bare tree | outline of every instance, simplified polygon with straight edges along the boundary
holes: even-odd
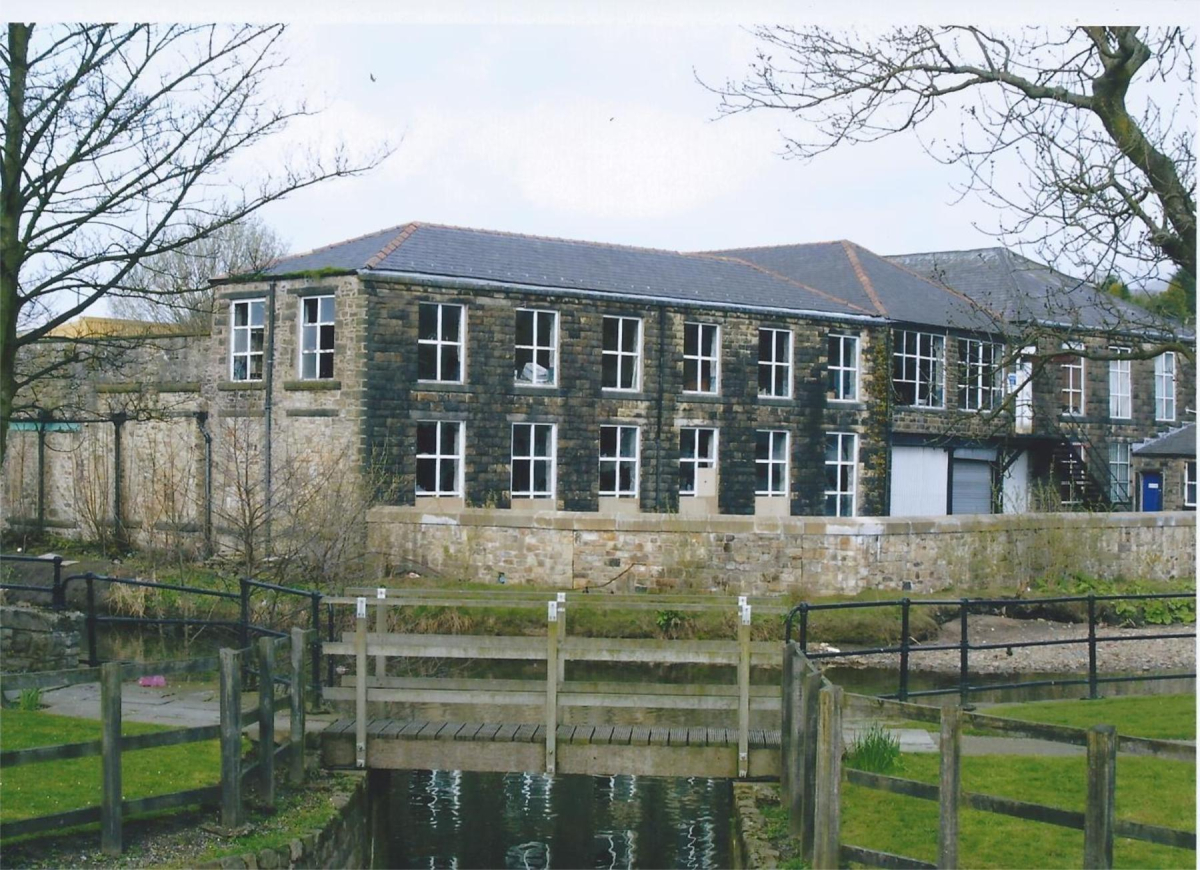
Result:
[[[839,146],[873,141],[911,130],[921,136],[927,151],[941,161],[965,166],[969,174],[965,187],[1001,209],[1000,235],[1022,237],[1048,263],[1081,272],[1094,283],[1108,274],[1158,275],[1165,263],[1196,276],[1195,156],[1192,143],[1196,120],[1192,58],[1195,37],[1183,28],[1087,27],[993,32],[973,26],[897,27],[877,36],[817,28],[770,26],[753,30],[761,46],[746,78],[717,88],[725,115],[770,108],[794,115],[798,123],[785,140],[788,155],[809,158]],[[926,123],[937,114],[958,113],[961,136],[938,140],[949,126],[933,129]],[[1008,157],[1024,168],[1013,175]]]
[[[0,167],[0,461],[4,453],[7,424],[15,410],[26,410],[25,389],[79,359],[68,354],[22,366],[19,353],[101,298],[145,294],[137,269],[153,258],[186,248],[290,193],[330,178],[354,175],[372,168],[391,152],[386,145],[356,158],[339,145],[328,157],[309,149],[298,156],[274,153],[269,168],[255,167],[251,182],[237,183],[230,162],[313,111],[304,103],[280,103],[269,94],[270,82],[283,63],[280,25],[68,25],[44,27],[12,23],[0,52],[0,78],[4,91],[3,161]]]
[[[183,326],[195,331],[208,331],[211,325],[213,293],[208,281],[215,276],[256,273],[287,252],[287,246],[279,236],[255,214],[233,223],[221,227],[208,236],[193,240],[184,247],[150,257],[139,264],[130,277],[131,295],[114,298],[110,306],[116,316]]]

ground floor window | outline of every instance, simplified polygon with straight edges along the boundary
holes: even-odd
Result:
[[[1188,507],[1196,507],[1197,483],[1197,461],[1187,461],[1185,467],[1184,492],[1184,505]]]
[[[787,431],[769,430],[757,430],[756,435],[756,496],[783,496],[787,494],[788,478],[788,435]]]
[[[826,438],[825,463],[826,477],[825,500],[825,515],[830,516],[855,516],[857,447],[857,435],[850,433],[827,433]]]
[[[1110,442],[1109,447],[1110,493],[1110,500],[1113,505],[1126,505],[1130,503],[1130,443]]]
[[[511,498],[546,499],[554,498],[555,476],[555,424],[515,423],[512,428],[511,467]]]
[[[1083,504],[1087,481],[1086,448],[1082,442],[1068,442],[1057,460],[1059,499],[1063,507],[1074,507]]]
[[[599,467],[600,471],[600,496],[633,498],[638,496],[639,430],[637,426],[601,426]]]
[[[420,497],[458,497],[462,495],[463,439],[464,424],[460,422],[438,421],[417,423],[416,495]]]
[[[697,492],[697,480],[699,471],[716,468],[717,442],[717,432],[716,428],[682,427],[680,431],[680,480],[679,495],[684,496],[708,495],[713,493]]]

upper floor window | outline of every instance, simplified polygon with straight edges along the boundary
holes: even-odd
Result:
[[[265,328],[264,317],[265,299],[253,299],[232,301],[231,354],[231,381],[257,381],[263,379]]]
[[[416,495],[420,497],[458,497],[462,495],[463,446],[464,423],[451,421],[417,422],[416,479]]]
[[[1085,413],[1085,397],[1084,388],[1085,360],[1080,354],[1069,354],[1064,356],[1060,366],[1061,378],[1062,414],[1080,416]],[[1077,344],[1066,344],[1063,350],[1074,351],[1082,350],[1081,346]]]
[[[463,337],[465,330],[465,307],[457,304],[421,303],[419,309],[418,380],[463,383]]]
[[[828,397],[833,401],[858,401],[859,361],[859,341],[856,335],[829,334],[828,339]]]
[[[609,497],[638,497],[639,429],[635,426],[600,426],[600,452],[599,459],[600,481],[599,495]]]
[[[514,423],[512,428],[511,469],[511,498],[548,499],[555,497],[555,424],[531,423]]]
[[[1128,419],[1132,417],[1131,380],[1131,359],[1113,359],[1109,361],[1109,382],[1110,418],[1117,419]],[[1127,355],[1131,352],[1129,347],[1109,347],[1110,352],[1114,354]]]
[[[684,378],[683,391],[692,393],[715,394],[719,391],[719,327],[714,324],[686,322],[684,326]]]
[[[301,379],[327,379],[334,377],[334,344],[335,332],[333,295],[301,298],[300,353]]]
[[[1174,422],[1176,414],[1176,354],[1172,350],[1161,354],[1155,358],[1155,387],[1156,421]]]
[[[716,428],[682,427],[680,431],[680,479],[679,492],[680,496],[714,495],[716,490],[711,481],[705,487],[705,477],[711,477],[708,472],[716,468],[717,446],[717,432]]]
[[[514,377],[516,384],[553,385],[557,382],[557,311],[518,309],[516,313],[516,332]]]
[[[792,334],[790,330],[767,328],[760,328],[758,332],[759,338],[759,360],[758,364],[759,384],[759,395],[764,397],[787,398],[791,396]]]
[[[788,493],[789,463],[789,437],[787,431],[771,430],[757,430],[756,435],[756,496],[784,496]]]
[[[959,408],[973,411],[990,410],[999,406],[1003,398],[1003,371],[1000,363],[1004,354],[1002,345],[980,340],[960,339],[958,343],[959,364],[958,401]]]
[[[606,389],[640,390],[641,366],[641,320],[637,318],[605,316],[603,322],[602,367],[602,387]]]
[[[895,331],[893,335],[894,343],[892,375],[893,386],[899,403],[903,405],[944,408],[944,374],[945,336],[911,331]]]
[[[1131,445],[1127,442],[1121,442],[1111,441],[1109,445],[1110,491],[1110,501],[1114,506],[1127,505],[1131,502],[1130,493],[1130,465]]]
[[[826,438],[825,461],[826,480],[825,495],[825,516],[854,516],[856,512],[856,488],[857,436],[852,433],[827,433]]]
[[[1197,504],[1197,462],[1193,460],[1185,462],[1184,487],[1184,506],[1195,508]]]

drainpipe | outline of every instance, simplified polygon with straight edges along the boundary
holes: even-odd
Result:
[[[655,489],[655,511],[660,514],[663,510],[662,483],[663,454],[664,450],[663,433],[663,413],[665,374],[665,351],[666,307],[660,305],[658,323],[657,402],[656,437]]]
[[[206,426],[208,413],[204,411],[200,411],[193,413],[200,432],[205,444],[204,487],[204,512],[203,531],[205,543],[205,558],[211,558],[214,551],[213,545],[212,510],[212,472],[213,466],[212,437]]]
[[[264,484],[265,494],[264,517],[264,553],[269,554],[271,548],[273,501],[272,474],[272,433],[274,338],[276,327],[276,282],[272,281],[269,286],[266,325],[264,371]]]
[[[37,430],[37,466],[38,470],[37,493],[37,526],[39,536],[44,535],[45,529],[45,473],[46,427],[50,415],[46,411],[42,411],[40,421]]]

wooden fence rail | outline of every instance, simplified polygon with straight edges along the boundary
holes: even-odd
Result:
[[[830,683],[793,642],[785,647],[783,698],[796,700],[784,731],[782,767],[784,802],[789,811],[789,830],[801,839],[802,856],[816,868],[836,868],[848,860],[876,867],[958,867],[958,815],[961,807],[1084,831],[1084,867],[1111,868],[1114,836],[1196,850],[1196,833],[1119,819],[1115,817],[1116,762],[1117,750],[1195,763],[1195,746],[1118,735],[1112,726],[1099,725],[1086,729],[1044,725],[965,711],[853,695]],[[962,728],[1086,746],[1088,787],[1086,810],[1082,812],[961,790],[960,743]],[[862,787],[939,802],[938,864],[840,843],[840,784],[843,780]],[[940,724],[941,758],[938,784],[842,768],[840,740],[842,710],[873,713],[882,716]],[[808,756],[815,754],[815,785],[808,778]]]
[[[289,780],[295,784],[303,780],[305,653],[316,632],[295,628],[289,638],[261,638],[258,643],[259,704],[249,710],[241,710],[242,657],[248,650],[221,649],[219,656],[170,662],[108,663],[99,667],[25,675],[5,675],[0,682],[0,690],[101,682],[101,740],[0,752],[0,769],[46,761],[101,756],[102,783],[99,805],[0,824],[0,838],[53,831],[81,824],[100,823],[102,852],[119,856],[123,848],[123,820],[130,815],[200,804],[221,804],[223,825],[236,828],[244,819],[243,778],[257,772],[260,799],[270,807],[274,802],[274,765],[279,754],[290,753]],[[138,735],[122,735],[122,682],[142,675],[197,673],[219,669],[221,680],[221,723]],[[221,784],[131,800],[123,797],[121,774],[123,753],[214,739],[221,740]],[[259,761],[243,769],[241,764],[243,729],[254,718],[260,727]],[[291,737],[284,746],[274,747],[274,709],[278,703],[290,703]],[[290,666],[284,675],[276,674],[275,657],[283,646],[290,647]],[[288,690],[281,695],[273,693],[282,676]]]

